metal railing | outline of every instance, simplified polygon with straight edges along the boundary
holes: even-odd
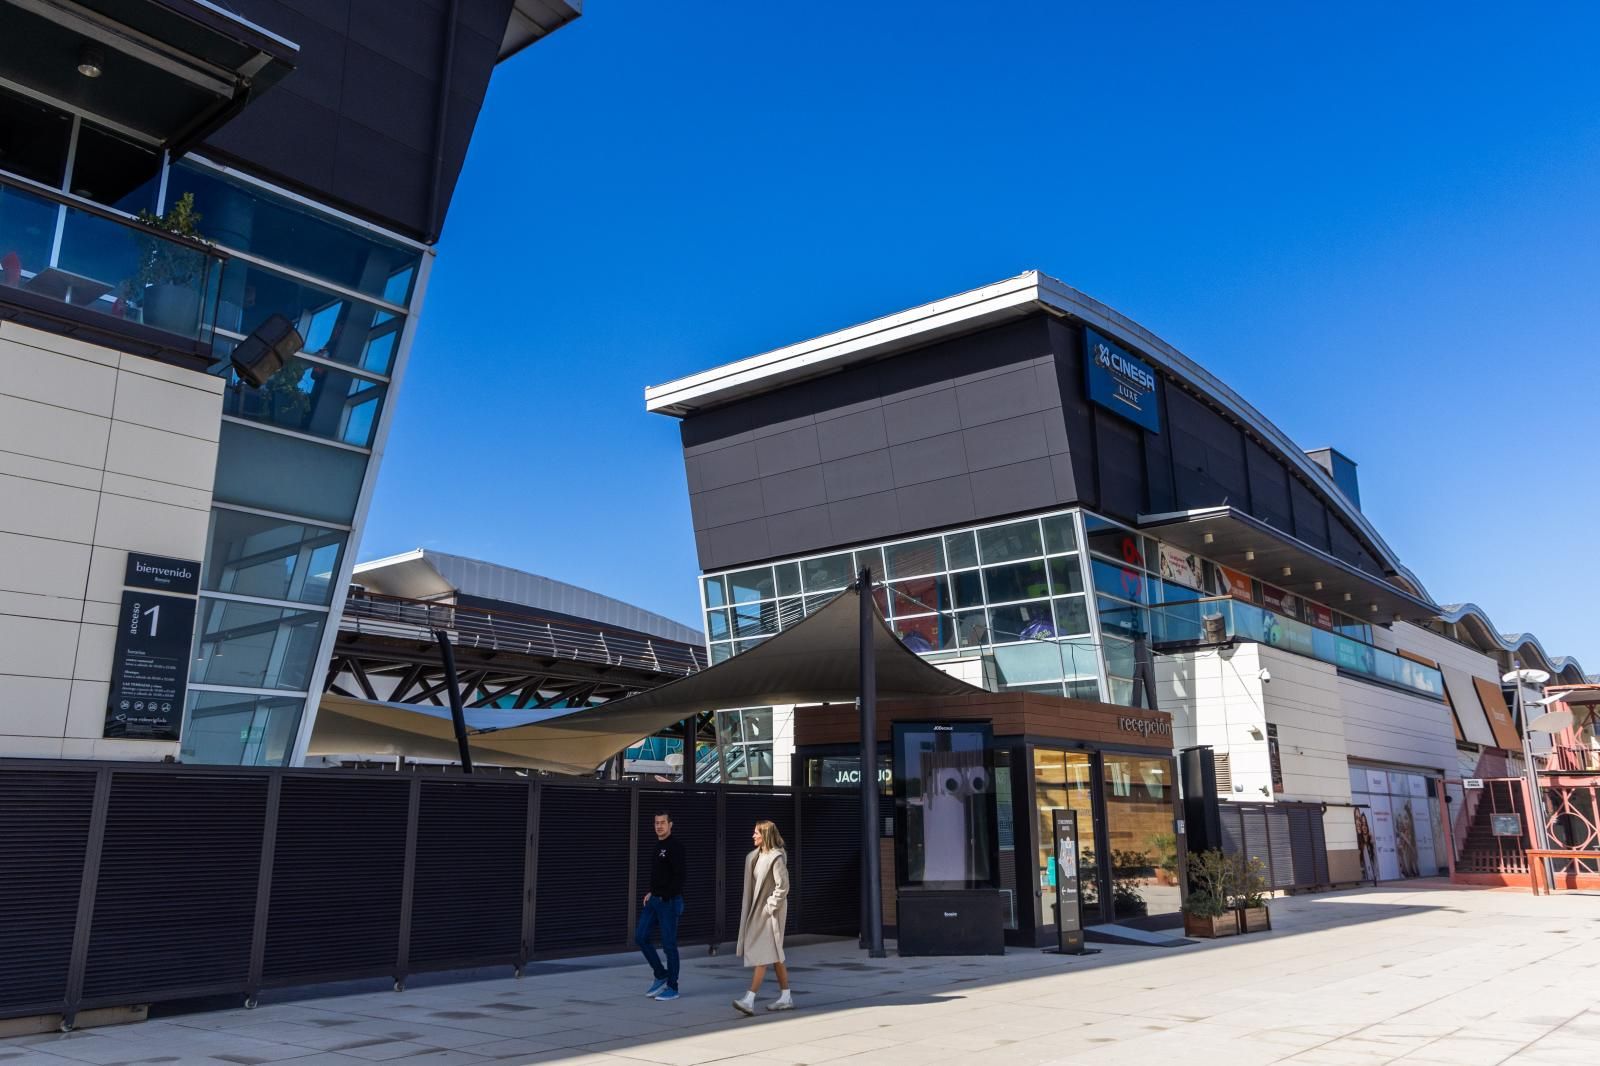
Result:
[[[1221,618],[1223,638],[1268,644],[1335,665],[1339,670],[1441,701],[1445,698],[1442,673],[1437,669],[1331,631],[1273,613],[1261,607],[1224,597],[1151,607],[1152,643],[1158,648],[1203,645],[1212,641],[1205,624],[1206,617]]]
[[[116,320],[163,331],[190,341],[209,342],[216,311],[224,255],[203,242],[173,235],[100,205],[10,175],[0,174],[0,299],[10,290],[26,298],[104,314],[110,326]]]
[[[1539,772],[1551,773],[1600,773],[1600,750],[1592,748],[1565,746],[1558,746],[1545,753],[1536,754]]]
[[[531,615],[518,615],[473,607],[354,592],[347,598],[340,624],[341,632],[431,640],[433,631],[444,630],[457,647],[536,656],[683,676],[703,670],[707,664],[703,649],[671,641],[646,639],[571,623],[550,622]]]

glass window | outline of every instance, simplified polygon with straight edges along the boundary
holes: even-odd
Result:
[[[870,569],[874,579],[882,580],[885,573],[881,548],[872,548],[855,551],[851,578],[852,582],[863,569]]]
[[[197,683],[255,688],[307,689],[326,617],[324,613],[250,603],[201,598],[200,608],[201,620],[195,643],[195,666],[190,678]]]
[[[953,648],[956,643],[954,622],[952,616],[945,614],[930,615],[916,617],[898,618],[893,623],[894,632],[910,650],[921,654]]]
[[[1034,602],[989,608],[991,638],[993,642],[1048,639],[1055,636],[1053,615],[1048,599]]]
[[[1104,802],[1111,855],[1112,901],[1115,916],[1118,920],[1179,912],[1181,902],[1176,875],[1173,797],[1170,763],[1167,759],[1108,753],[1103,756]]]
[[[948,564],[951,569],[957,569],[978,565],[977,541],[974,532],[966,532],[948,535],[944,538]]]
[[[1108,632],[1127,637],[1142,637],[1148,634],[1148,625],[1145,618],[1145,610],[1137,606],[1099,597],[1096,602],[1102,630]]]
[[[1077,554],[1052,558],[1048,562],[1052,594],[1059,595],[1084,592],[1081,568]]]
[[[1144,693],[1144,686],[1132,680],[1113,677],[1107,678],[1111,696],[1111,703],[1122,706],[1147,706],[1147,700]]]
[[[778,631],[778,614],[775,603],[749,604],[738,605],[732,608],[732,618],[735,635],[741,637],[749,637],[769,635]]]
[[[773,737],[773,712],[771,708],[748,709],[741,712],[742,740],[747,743],[760,743],[771,744]]]
[[[0,184],[0,284],[15,287],[50,267],[55,235],[60,210],[56,202]]]
[[[777,610],[779,624],[781,628],[787,628],[797,624],[804,618],[805,614],[802,601],[798,596],[778,601]]]
[[[957,572],[949,577],[955,605],[959,607],[978,607],[984,604],[983,586],[980,572],[976,570]]]
[[[837,593],[825,595],[810,596],[804,597],[804,614],[809,615],[836,597]]]
[[[961,647],[980,647],[989,642],[989,636],[986,612],[981,610],[959,612],[956,617],[957,636]]]
[[[387,390],[384,384],[337,369],[293,358],[259,389],[248,385],[229,369],[224,370],[228,383],[224,391],[223,408],[225,413],[361,447],[371,446],[379,409]],[[226,359],[234,344],[230,339],[219,341],[219,358]]]
[[[1134,642],[1106,635],[1102,642],[1102,648],[1105,658],[1107,673],[1122,677],[1134,677],[1136,659]]]
[[[998,683],[1005,688],[1030,688],[1045,682],[1053,683],[1056,695],[1060,694],[1060,682],[1063,672],[1063,659],[1060,648],[1052,641],[1035,641],[1027,643],[995,647],[994,660]]]
[[[216,327],[247,336],[273,313],[285,316],[302,335],[304,352],[380,374],[390,373],[394,351],[394,338],[403,326],[404,319],[367,302],[346,299],[320,287],[310,285],[235,258],[223,268]]]
[[[1038,520],[1028,520],[1002,526],[979,530],[978,537],[981,559],[986,564],[990,564],[1039,556],[1044,554]]]
[[[842,589],[852,582],[851,557],[848,553],[803,560],[801,564],[802,575],[805,591],[809,593]]]
[[[207,590],[272,599],[327,605],[347,533],[318,526],[223,509],[213,510],[204,566],[204,586]]]
[[[1094,642],[1090,639],[1066,640],[1055,641],[1061,665],[1061,672],[1067,680],[1092,678],[1098,678],[1100,669],[1099,660]]]
[[[321,277],[357,291],[404,306],[408,301],[421,253],[257,188],[240,183],[195,164],[180,162],[171,168],[167,198],[170,203],[187,192],[193,193],[196,208],[203,216],[202,231],[209,240]]]
[[[707,634],[711,640],[724,639],[730,636],[730,628],[727,609],[713,609],[707,611]]]
[[[715,643],[710,646],[710,663],[715,664],[724,661],[731,657],[733,653],[733,648],[731,644],[725,643]]]
[[[1037,869],[1041,925],[1056,924],[1056,890],[1058,874],[1054,852],[1054,816],[1056,811],[1069,809],[1077,812],[1078,858],[1078,883],[1086,924],[1092,924],[1098,917],[1098,874],[1094,844],[1093,797],[1090,772],[1090,755],[1080,752],[1067,752],[1036,748],[1033,753],[1035,802],[1037,814]]]
[[[1047,517],[1042,520],[1046,553],[1054,554],[1076,550],[1076,534],[1074,517],[1071,513]]]
[[[734,642],[734,648],[736,653],[742,653],[753,649],[761,644],[765,637],[752,639],[740,640]]]
[[[182,736],[181,762],[205,764],[282,766],[290,757],[304,701],[304,697],[272,697],[198,691],[190,694],[188,717]]]
[[[989,567],[983,570],[988,602],[993,603],[1048,596],[1049,590],[1046,565],[1042,559],[1034,561]]]
[[[708,607],[718,607],[726,605],[728,601],[724,576],[718,575],[704,578],[703,583],[705,602]]]
[[[155,209],[160,179],[161,156],[156,149],[132,141],[83,121],[80,128],[69,187],[75,195],[130,213]]]
[[[1095,587],[1098,592],[1127,600],[1144,603],[1147,595],[1145,574],[1131,567],[1118,565],[1091,557],[1091,570]]]
[[[1054,599],[1054,605],[1057,636],[1090,633],[1086,597],[1080,595]]]
[[[1085,515],[1088,544],[1091,552],[1103,555],[1133,567],[1146,568],[1146,560],[1141,545],[1142,538],[1123,528],[1090,515]]]
[[[738,604],[776,597],[776,588],[773,573],[769,566],[726,575],[729,588],[731,603]]]
[[[70,115],[51,106],[0,88],[0,168],[54,188],[61,188],[73,123]]]
[[[261,509],[296,514],[323,521],[349,523],[353,517],[367,461],[367,455],[273,433],[227,421],[221,425],[215,488],[216,500]]]
[[[886,546],[884,550],[887,567],[887,576],[891,578],[911,577],[941,572],[946,570],[942,538],[934,537],[921,540]]]
[[[1077,680],[1068,680],[1065,685],[1065,694],[1070,698],[1099,702],[1101,697],[1098,681],[1093,679],[1079,679]]]
[[[890,604],[895,615],[910,615],[946,610],[951,606],[948,587],[946,578],[941,576],[910,579],[891,583]]]
[[[798,564],[790,562],[778,565],[774,568],[775,572],[778,596],[795,596],[800,594],[801,588]]]

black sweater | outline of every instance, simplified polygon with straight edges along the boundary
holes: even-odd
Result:
[[[649,887],[650,895],[664,899],[670,899],[681,896],[686,877],[686,866],[685,853],[682,843],[673,835],[663,840],[658,840],[654,848]]]

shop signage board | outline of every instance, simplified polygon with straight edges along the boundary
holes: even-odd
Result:
[[[1077,811],[1069,809],[1058,809],[1053,812],[1056,915],[1058,934],[1058,952],[1080,954],[1084,953],[1084,938],[1081,915],[1081,900],[1078,881]]]
[[[1483,779],[1477,778],[1464,778],[1462,784],[1464,790],[1480,790],[1484,788],[1484,783]]]
[[[1089,399],[1154,433],[1161,432],[1155,372],[1148,364],[1092,329],[1085,329],[1086,359],[1086,389]]]
[[[183,712],[190,661],[196,604],[194,599],[129,589],[123,593],[112,665],[110,692],[103,735],[108,738],[177,741]]]
[[[193,595],[198,593],[199,579],[199,564],[192,561],[138,553],[128,553],[124,583],[126,587]]]
[[[1492,835],[1499,837],[1520,837],[1522,833],[1522,824],[1520,816],[1516,814],[1491,814],[1491,825]]]
[[[1217,566],[1221,593],[1245,603],[1255,603],[1252,588],[1252,579],[1244,573],[1227,567]]]

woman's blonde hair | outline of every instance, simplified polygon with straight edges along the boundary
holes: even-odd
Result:
[[[761,850],[767,850],[784,849],[785,843],[775,823],[769,820],[764,820],[757,823],[755,827],[761,836]]]

